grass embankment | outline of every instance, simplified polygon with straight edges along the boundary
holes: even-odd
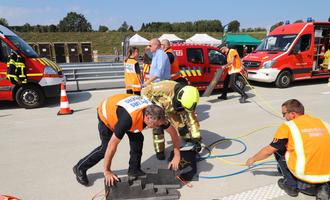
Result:
[[[92,42],[92,46],[93,50],[98,50],[98,54],[114,54],[114,46],[120,51],[122,49],[121,44],[126,35],[132,36],[136,33],[112,32],[92,32],[76,33],[71,32],[43,33],[36,33],[30,32],[28,33],[18,33],[25,41],[32,42]],[[159,32],[148,33],[150,32],[139,32],[138,34],[148,39],[159,37],[163,34]],[[265,32],[250,32],[248,33],[244,32],[243,34],[248,34],[258,39],[264,38],[266,34]],[[179,32],[174,34],[183,39],[186,39],[194,35],[196,33],[188,32]],[[222,32],[210,32],[209,35],[218,38],[222,37]]]

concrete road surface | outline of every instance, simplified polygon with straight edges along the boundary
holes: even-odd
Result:
[[[125,90],[101,90],[92,92],[68,93],[71,109],[76,110],[72,115],[62,116],[55,115],[59,110],[59,103],[57,99],[51,99],[44,108],[29,110],[18,108],[12,103],[0,102],[0,194],[14,195],[26,200],[89,199],[99,192],[103,190],[102,161],[88,171],[88,177],[91,183],[89,188],[78,184],[72,171],[73,165],[80,159],[100,144],[97,128],[96,108],[101,100],[115,93],[123,93]],[[271,141],[277,125],[283,122],[280,112],[280,106],[286,100],[293,98],[300,99],[305,106],[307,112],[330,122],[330,89],[324,81],[296,83],[293,87],[285,89],[274,88],[269,85],[259,84],[255,86],[255,90],[249,90],[249,103],[240,105],[238,93],[230,93],[228,101],[217,101],[217,95],[213,95],[207,98],[201,98],[200,103],[197,108],[198,117],[201,123],[201,131],[204,144],[208,145],[221,138],[235,138],[246,135],[240,139],[247,145],[247,151],[237,156],[229,157],[225,160],[211,159],[198,163],[199,176],[221,176],[245,169],[240,163],[244,163],[249,157]],[[223,178],[213,179],[200,178],[199,181],[191,182],[192,187],[184,186],[180,191],[182,199],[292,199],[277,187],[279,176],[274,165],[265,165],[244,173]],[[128,138],[124,137],[114,158],[112,169],[119,175],[125,175],[128,166],[129,152]],[[152,143],[151,130],[144,131],[145,141],[142,168],[166,167],[166,162],[157,161],[154,155]],[[233,141],[228,141],[219,144],[214,150],[214,154],[229,154],[241,151],[243,147],[240,143]],[[306,196],[300,193],[297,199],[314,199],[315,197]],[[171,144],[167,142],[167,157],[172,147]]]

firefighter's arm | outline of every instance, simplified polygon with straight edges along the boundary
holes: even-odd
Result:
[[[236,56],[233,56],[227,55],[230,56],[230,62],[228,62],[225,66],[225,68],[227,68],[233,64],[235,57]]]
[[[118,144],[120,143],[120,139],[115,136],[117,135],[113,134],[108,144],[105,155],[104,160],[104,171],[105,181],[106,185],[114,185],[116,181],[120,181],[119,180],[116,174],[114,174],[111,170],[111,166],[112,160],[116,152]]]
[[[180,142],[177,131],[176,130],[171,124],[166,130],[170,135],[173,143],[173,151],[174,155],[172,160],[169,164],[168,167],[174,170],[178,170],[181,157],[180,159]]]
[[[191,136],[194,138],[200,138],[200,132],[199,128],[200,128],[199,122],[194,111],[190,112],[186,112],[187,119],[187,123],[186,125],[188,126],[191,133]]]
[[[151,78],[146,81],[143,85],[144,87],[148,85],[158,78],[157,76],[152,76]]]
[[[171,78],[176,76],[179,75],[180,75],[180,71],[177,72],[170,75],[172,76],[170,76]]]
[[[267,158],[273,154],[277,151],[277,149],[269,145],[267,146],[262,149],[252,157],[250,158],[246,161],[246,165],[250,167],[251,166],[256,162]]]

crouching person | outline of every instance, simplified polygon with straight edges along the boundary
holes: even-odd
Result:
[[[129,139],[130,149],[130,157],[129,162],[128,175],[136,177],[144,175],[144,173],[141,169],[141,164],[142,150],[144,138],[141,132],[144,128],[148,127],[150,128],[163,127],[170,135],[172,139],[174,148],[174,159],[169,163],[169,167],[177,171],[180,160],[180,143],[179,138],[175,129],[166,119],[164,110],[160,107],[152,104],[147,100],[142,98],[142,97],[130,94],[119,94],[108,97],[109,98],[102,102],[98,108],[98,118],[99,122],[98,127],[101,141],[101,145],[95,149],[89,154],[80,160],[73,168],[77,181],[81,184],[87,186],[89,183],[86,173],[88,169],[92,167],[104,158],[104,173],[106,184],[112,185],[119,180],[117,176],[111,169],[112,160],[116,152],[118,145],[125,134],[126,133]]]
[[[322,120],[306,114],[304,114],[304,107],[297,99],[291,99],[282,104],[282,112],[283,116],[287,121],[279,127],[275,134],[274,138],[270,145],[265,147],[252,157],[247,160],[246,165],[251,166],[255,162],[266,158],[273,154],[274,154],[283,177],[278,182],[279,187],[285,191],[289,195],[293,197],[299,196],[298,182],[313,186],[317,190],[315,191],[316,199],[329,200],[330,166],[329,158],[330,152],[330,134],[329,125]]]

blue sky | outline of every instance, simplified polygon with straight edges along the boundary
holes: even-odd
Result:
[[[225,1],[221,0],[207,0],[201,1],[189,0],[169,0],[161,1],[143,0],[137,1],[123,0],[119,1],[107,0],[54,0],[50,1],[44,0],[1,0],[0,7],[0,17],[6,18],[10,25],[22,25],[27,22],[33,25],[40,24],[44,25],[57,24],[68,12],[73,11],[83,14],[92,25],[94,29],[98,29],[98,25],[105,25],[112,29],[117,29],[124,21],[133,26],[135,30],[140,29],[142,23],[155,22],[176,22],[195,21],[205,19],[219,19],[223,25],[233,20],[238,20],[241,24],[241,28],[256,27],[261,27],[268,28],[277,22],[289,20],[292,22],[298,19],[306,20],[307,17],[311,17],[317,21],[327,21],[330,15],[330,0],[278,0],[274,1],[248,0]]]

